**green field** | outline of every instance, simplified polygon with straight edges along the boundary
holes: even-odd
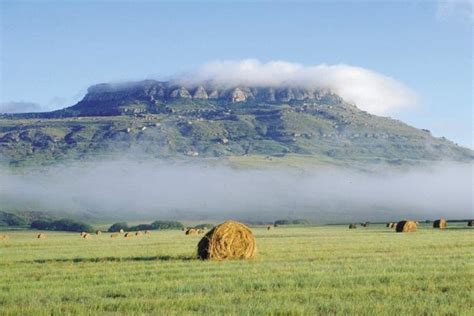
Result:
[[[381,225],[349,230],[344,226],[300,227],[281,227],[268,231],[264,227],[252,228],[257,238],[258,256],[249,261],[206,262],[195,259],[195,249],[200,237],[186,236],[180,231],[154,231],[150,237],[111,239],[107,233],[87,241],[75,233],[49,232],[46,240],[35,239],[35,231],[7,232],[9,240],[0,242],[0,315],[122,314],[126,315],[149,314],[271,314],[288,315],[313,314],[380,315],[474,315],[474,230],[461,223],[442,232],[426,226],[413,233],[398,234]]]

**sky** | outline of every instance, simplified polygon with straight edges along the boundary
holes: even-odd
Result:
[[[185,73],[196,74],[195,69],[229,61],[237,66],[250,59],[265,67],[279,61],[309,69],[324,66],[359,70],[395,83],[416,95],[416,102],[394,108],[384,114],[408,123],[416,127],[429,129],[437,137],[444,136],[464,146],[474,148],[472,95],[473,91],[472,36],[473,17],[471,0],[425,1],[291,1],[230,2],[178,1],[170,2],[148,1],[18,1],[0,0],[0,109],[24,108],[28,111],[49,110],[69,106],[80,100],[90,85],[103,82],[115,82],[155,78],[164,79]],[[373,85],[372,92],[377,92],[383,85]],[[387,94],[387,98],[395,98],[396,94]]]

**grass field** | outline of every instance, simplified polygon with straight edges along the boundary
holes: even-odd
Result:
[[[258,256],[250,261],[204,262],[194,258],[196,245],[200,237],[186,236],[180,231],[154,231],[150,237],[111,239],[107,233],[88,241],[73,233],[48,232],[48,239],[38,240],[34,231],[8,232],[9,240],[0,242],[0,315],[124,314],[128,315],[145,314],[286,314],[408,315],[474,315],[474,231],[463,223],[442,231],[423,226],[415,233],[398,234],[381,225],[349,230],[344,226],[300,227],[279,227],[270,231],[263,228],[253,228],[257,240]]]

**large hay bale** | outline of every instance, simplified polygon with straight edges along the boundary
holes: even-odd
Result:
[[[271,230],[272,228],[271,224],[270,226],[269,224],[267,227],[267,230]]]
[[[140,237],[144,234],[140,231],[137,231],[135,234],[135,236]]]
[[[39,239],[43,239],[47,237],[48,236],[44,233],[41,233],[37,235],[38,240]]]
[[[436,220],[433,222],[433,228],[445,229],[447,226],[447,221],[443,218]]]
[[[474,225],[474,220],[470,220],[469,222],[468,220],[468,225],[466,226],[473,227]]]
[[[253,257],[256,251],[256,241],[250,229],[245,225],[235,221],[228,221],[216,226],[212,229],[202,238],[198,244],[198,257],[202,259],[216,260],[237,259],[247,259]]]
[[[390,228],[392,224],[393,223],[387,223],[386,226],[388,228]]]
[[[185,235],[197,235],[199,234],[198,229],[192,228],[188,228],[185,233]]]
[[[87,233],[85,232],[84,231],[80,233],[80,236],[83,237],[85,237],[83,236]]]
[[[352,223],[349,225],[349,229],[356,229],[357,227],[358,226],[354,223]]]
[[[6,235],[2,234],[0,234],[0,240],[6,240],[10,238]]]
[[[124,234],[124,237],[127,238],[131,238],[135,236],[135,234],[131,232],[128,232]]]
[[[145,233],[145,235],[149,235],[152,233],[148,230],[146,230]]]
[[[103,233],[99,230],[96,230],[96,235],[98,236],[102,234]]]
[[[398,222],[396,226],[396,232],[415,232],[417,228],[416,222],[408,220],[404,220],[399,222]]]
[[[124,232],[123,228],[122,230],[121,228],[119,231],[120,234],[123,234]]]
[[[116,238],[121,235],[120,234],[120,233],[113,233],[109,236],[112,238]]]
[[[84,239],[91,239],[92,237],[89,233],[85,233],[83,236]]]

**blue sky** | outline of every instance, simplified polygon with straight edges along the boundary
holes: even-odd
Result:
[[[36,103],[46,110],[70,105],[82,97],[88,87],[94,83],[152,78],[165,78],[176,73],[185,72],[211,61],[255,58],[264,63],[273,60],[282,60],[306,65],[329,64],[346,64],[365,68],[395,79],[413,90],[419,98],[416,105],[390,115],[417,127],[430,129],[435,136],[445,136],[465,146],[473,147],[472,69],[472,11],[469,7],[469,0],[453,1],[387,1],[257,2],[219,2],[85,1],[0,1],[1,5],[1,55],[0,102],[4,104],[15,101]]]

